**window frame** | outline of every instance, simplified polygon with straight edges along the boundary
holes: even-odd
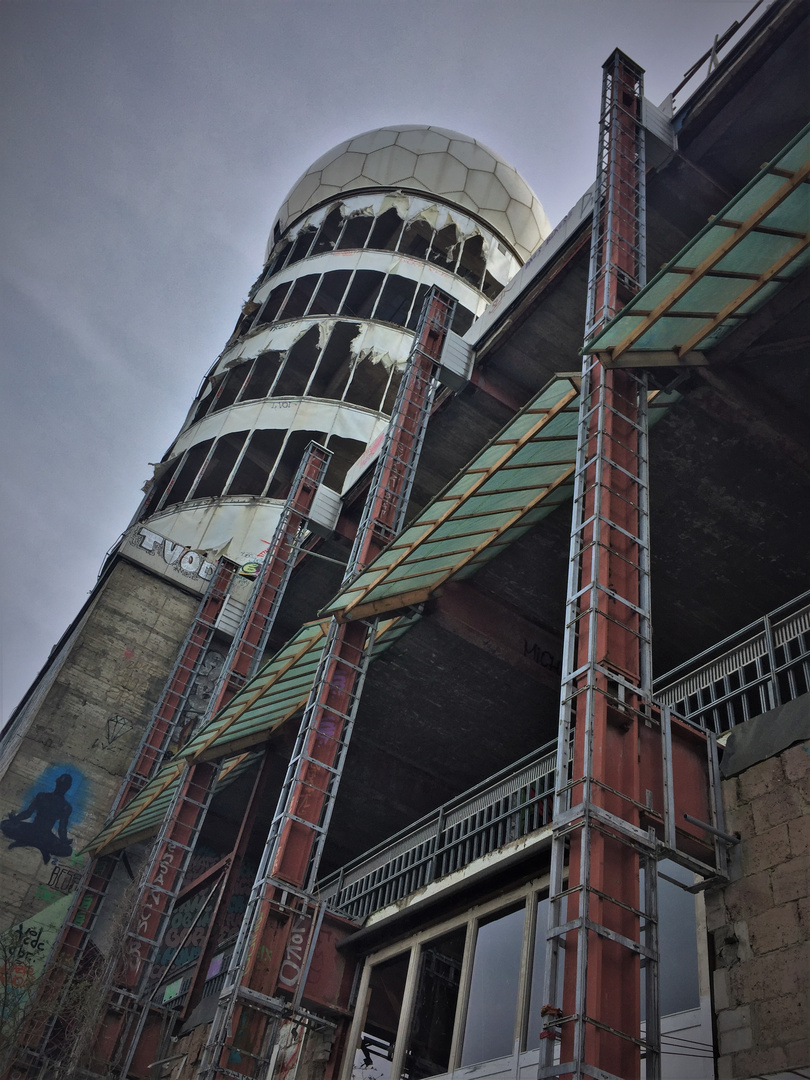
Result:
[[[537,1049],[527,1050],[529,1016],[538,904],[548,896],[549,876],[545,874],[515,889],[479,904],[368,954],[364,959],[358,989],[357,1004],[346,1044],[346,1055],[339,1075],[341,1080],[351,1080],[356,1056],[365,1025],[370,1001],[370,986],[373,969],[379,964],[409,952],[409,961],[390,1070],[391,1080],[402,1080],[417,993],[422,950],[425,945],[462,926],[467,927],[447,1072],[437,1076],[480,1072],[484,1061],[461,1066],[478,931],[481,925],[522,906],[524,915],[513,1044],[510,1057],[514,1066],[523,1053],[538,1053]],[[500,1062],[504,1057],[491,1059]]]

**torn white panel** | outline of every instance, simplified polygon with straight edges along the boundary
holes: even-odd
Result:
[[[331,401],[318,398],[279,397],[241,403],[204,418],[178,438],[175,447],[175,455],[202,441],[239,431],[251,432],[256,429],[314,430],[337,434],[365,441],[365,433],[379,414],[375,411],[348,403]],[[398,355],[388,363],[400,362]]]
[[[414,336],[409,332],[399,330],[378,324],[369,323],[362,326],[359,332],[350,344],[351,355],[356,360],[361,358],[369,359],[374,363],[381,363],[388,367],[403,364],[409,353]]]
[[[505,286],[519,268],[516,259],[494,238],[489,238],[484,234],[484,254],[487,270],[493,278]]]
[[[410,205],[410,199],[399,191],[384,197],[380,205],[380,213],[384,213],[389,209],[394,209],[400,218],[405,219],[409,213]]]
[[[304,230],[308,228],[318,228],[325,218],[330,208],[328,204],[315,211],[292,228],[285,239],[292,243],[300,234]]]

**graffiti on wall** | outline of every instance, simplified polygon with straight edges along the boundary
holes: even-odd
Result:
[[[46,961],[72,900],[72,895],[67,895],[28,920],[11,927],[0,936],[0,986],[3,1002],[3,1012],[0,1023],[7,1022],[13,1027],[20,1013],[26,1006],[33,990],[44,969]]]
[[[25,847],[33,848],[39,851],[45,864],[54,859],[72,856],[74,839],[68,833],[82,818],[85,785],[83,776],[75,766],[56,764],[44,771],[36,784],[25,796],[21,808],[16,812],[10,812],[0,823],[0,831],[10,842],[8,850]]]

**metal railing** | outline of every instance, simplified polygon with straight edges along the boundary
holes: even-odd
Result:
[[[473,861],[549,824],[551,820],[556,758],[556,743],[552,742],[447,803],[319,883],[320,895],[332,909],[357,919],[363,919],[372,913],[411,894],[417,890],[468,865]]]
[[[656,680],[655,701],[669,705],[676,714],[713,732],[720,734],[749,719],[787,702],[810,690],[810,592],[806,592]]]

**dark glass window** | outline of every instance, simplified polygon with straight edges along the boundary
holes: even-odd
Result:
[[[347,472],[352,465],[357,461],[366,448],[366,442],[332,435],[328,445],[333,454],[324,479],[326,485],[336,491],[340,491]]]
[[[290,288],[290,283],[286,282],[275,287],[270,293],[256,320],[255,326],[268,324],[274,321],[279,311]]]
[[[416,997],[406,1053],[406,1074],[409,1080],[417,1080],[446,1072],[449,1064],[450,1054],[466,931],[466,927],[461,927],[423,946],[420,957]]]
[[[193,498],[215,497],[223,492],[231,472],[249,432],[243,431],[230,433],[219,438],[193,492]]]
[[[351,274],[350,270],[341,270],[324,273],[319,286],[309,310],[309,315],[329,315],[337,313]]]
[[[456,334],[463,335],[467,331],[474,321],[474,317],[473,312],[457,303],[452,323],[451,328]]]
[[[342,312],[350,316],[370,318],[374,305],[383,283],[384,276],[381,272],[366,270],[357,270],[354,275],[342,307]]]
[[[461,1065],[468,1065],[510,1055],[513,1050],[518,997],[525,908],[521,907],[507,915],[500,914],[495,918],[480,925],[477,933],[461,1061]]]
[[[350,344],[361,328],[356,323],[337,323],[333,329],[328,342],[321,355],[318,366],[309,388],[309,394],[316,397],[337,399],[341,397],[347,381],[352,358],[350,350]]]
[[[189,449],[184,462],[177,474],[175,480],[167,496],[165,506],[173,505],[184,500],[196,478],[197,474],[213,443],[213,439],[208,439],[196,444]]]
[[[302,229],[294,243],[287,262],[288,266],[300,261],[306,257],[312,244],[316,230],[315,226],[309,225]]]
[[[192,422],[195,422],[203,417],[208,411],[212,403],[217,390],[225,378],[222,374],[209,380],[208,384],[204,390],[198,405],[195,411]]]
[[[285,429],[267,429],[254,432],[228,489],[228,495],[261,495],[280,451],[285,433]]]
[[[354,1064],[353,1076],[360,1080],[386,1080],[390,1075],[390,1059],[392,1058],[408,967],[409,953],[405,954],[373,967],[370,979],[370,995],[367,1016]]]
[[[281,267],[289,251],[290,244],[286,241],[284,244],[270,260],[265,278],[266,280]]]
[[[415,299],[406,325],[408,329],[416,331],[425,301],[430,287],[422,283],[418,287]]]
[[[301,431],[295,431],[290,433],[275,472],[267,493],[270,498],[285,498],[289,491],[290,486],[309,442],[313,440],[323,445],[325,438],[325,432]]]
[[[243,390],[242,401],[260,399],[267,396],[278,372],[281,356],[279,352],[271,351],[261,355],[255,360],[252,370]]]
[[[404,326],[416,291],[416,283],[405,278],[394,275],[388,275],[375,312],[375,318],[382,321],[391,322]]]
[[[374,361],[369,357],[362,357],[355,364],[351,380],[347,389],[345,396],[346,401],[377,411],[381,409],[382,401],[389,379],[389,368],[383,363],[379,361]]]
[[[421,218],[407,223],[405,227],[399,249],[401,253],[413,257],[425,259],[433,234],[431,226]]]
[[[485,261],[483,253],[483,237],[476,235],[466,239],[463,246],[459,263],[456,272],[459,276],[473,284],[476,288],[480,289],[485,269]]]
[[[216,411],[227,407],[233,403],[241,390],[250,371],[251,362],[240,364],[231,369],[228,373],[221,391],[212,410]]]
[[[319,275],[308,274],[303,276],[295,281],[283,310],[282,316],[284,320],[298,318],[304,315],[319,279]]]
[[[337,250],[355,249],[364,247],[374,220],[371,216],[357,215],[347,219],[343,232],[336,246]]]
[[[459,240],[456,226],[452,223],[447,225],[435,234],[429,258],[433,262],[445,269],[453,270],[458,252],[458,244]]]
[[[317,326],[312,326],[304,335],[295,342],[288,352],[286,361],[273,390],[273,398],[302,395],[317,360],[319,349],[319,332]]]
[[[141,513],[141,517],[144,518],[154,512],[176,471],[181,459],[181,455],[172,462],[163,468],[154,481],[153,487]]]
[[[377,218],[369,237],[367,246],[372,249],[383,250],[395,250],[402,227],[402,220],[394,209],[389,209]]]
[[[342,228],[343,220],[340,210],[336,208],[329,213],[323,223],[311,251],[310,255],[315,255],[325,251],[329,251],[333,249]]]

